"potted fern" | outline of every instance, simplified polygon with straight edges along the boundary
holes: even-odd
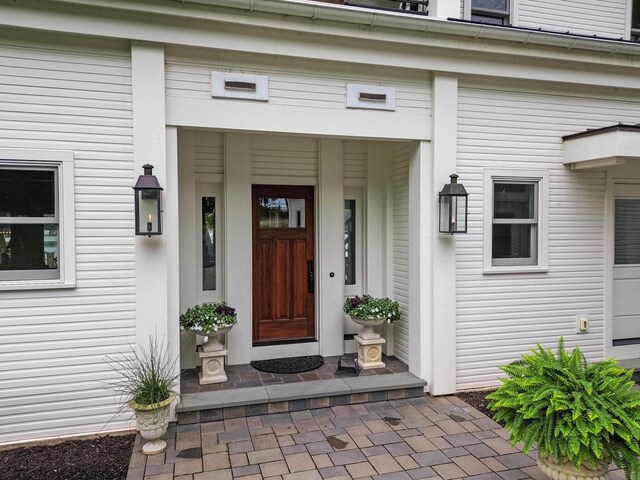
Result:
[[[174,389],[179,377],[176,367],[176,359],[172,360],[167,350],[156,337],[150,337],[148,350],[140,346],[136,348],[132,346],[131,351],[116,358],[108,356],[107,363],[120,377],[116,380],[109,383],[110,387],[120,394],[123,401],[122,409],[129,407],[135,412],[137,428],[142,438],[146,442],[143,446],[143,453],[149,455],[162,453],[166,448],[166,442],[160,438],[167,432],[171,404],[175,401],[176,394]]]
[[[494,419],[505,424],[514,444],[522,441],[525,454],[536,443],[538,450],[538,464],[543,473],[555,480],[606,479],[611,461],[623,469],[630,480],[638,480],[640,476],[640,392],[633,390],[632,372],[618,366],[614,359],[589,363],[577,346],[572,352],[565,351],[563,339],[560,340],[557,354],[539,345],[521,360],[502,367],[506,375],[497,391],[489,395],[489,408],[495,412]]]

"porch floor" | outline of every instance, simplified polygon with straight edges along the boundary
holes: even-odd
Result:
[[[292,383],[334,379],[344,377],[335,375],[339,359],[343,358],[343,365],[353,365],[356,354],[346,354],[341,356],[324,357],[325,362],[319,369],[299,374],[275,374],[262,372],[253,368],[250,364],[230,365],[225,367],[228,378],[228,382],[205,385],[200,385],[198,381],[199,368],[182,370],[181,377],[181,393],[186,394],[238,389]],[[385,368],[362,370],[359,376],[380,375],[408,372],[408,366],[394,356],[388,357],[384,356]]]

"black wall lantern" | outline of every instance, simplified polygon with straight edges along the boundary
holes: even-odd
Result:
[[[143,165],[144,174],[139,176],[135,186],[133,187],[135,194],[135,231],[136,235],[148,235],[149,237],[162,234],[161,201],[161,193],[163,189],[160,185],[156,176],[152,174],[153,166],[149,164]]]
[[[468,194],[463,185],[457,183],[458,175],[450,175],[451,182],[445,185],[439,195],[439,232],[450,234],[467,232]]]

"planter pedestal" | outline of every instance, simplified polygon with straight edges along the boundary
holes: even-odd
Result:
[[[225,349],[210,351],[205,351],[207,350],[200,347],[198,351],[202,366],[201,372],[199,375],[199,384],[209,384],[226,382],[227,378],[225,370],[225,357],[228,351]]]
[[[361,338],[359,333],[353,337],[354,339],[358,345],[358,365],[363,369],[384,368],[385,364],[382,360],[382,345],[387,342],[377,334],[377,338]]]

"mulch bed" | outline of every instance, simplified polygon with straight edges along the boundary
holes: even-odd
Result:
[[[9,450],[0,451],[0,480],[125,480],[130,459],[132,452],[135,435],[120,435],[118,436],[105,436],[98,438],[86,440],[69,440],[57,444],[28,447],[21,447]]]
[[[495,391],[495,389],[490,390],[458,392],[456,396],[467,403],[491,418],[493,414],[488,408],[489,401],[484,398]]]

